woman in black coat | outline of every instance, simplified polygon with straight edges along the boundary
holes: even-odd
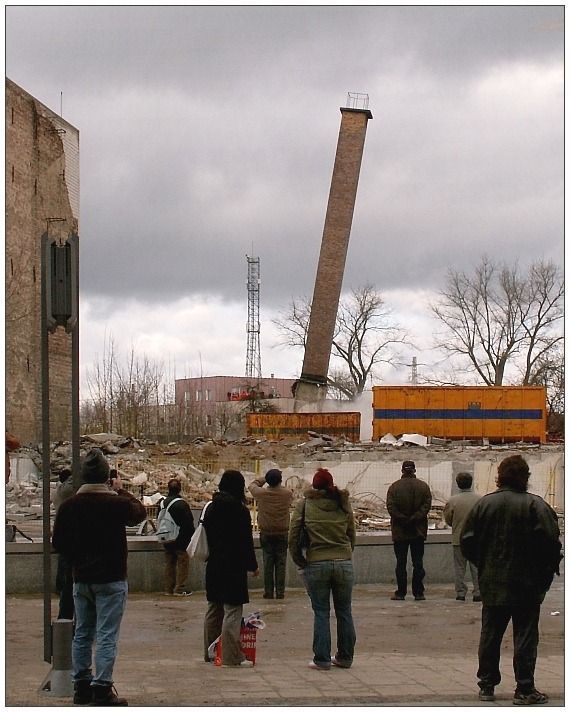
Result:
[[[209,554],[206,566],[206,594],[208,605],[204,625],[205,660],[209,662],[208,647],[221,634],[223,666],[251,667],[252,663],[246,659],[241,649],[240,634],[243,604],[249,602],[247,579],[248,570],[257,576],[259,572],[253,544],[251,515],[245,504],[245,479],[239,471],[227,470],[223,474],[218,487],[204,517],[204,526],[207,535]]]

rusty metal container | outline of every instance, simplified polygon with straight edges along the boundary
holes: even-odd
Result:
[[[360,422],[361,416],[360,412],[337,412],[319,413],[247,413],[247,430],[248,436],[257,437],[264,437],[271,440],[286,436],[299,436],[306,437],[309,430],[337,438],[344,437],[352,442],[358,442],[360,438]]]
[[[546,443],[546,389],[541,386],[499,386],[495,387],[461,386],[374,386],[373,391],[373,439],[377,440],[388,433],[397,437],[405,433],[417,433],[427,436],[458,440],[487,440],[492,443],[525,442]]]

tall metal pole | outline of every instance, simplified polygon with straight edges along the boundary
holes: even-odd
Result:
[[[43,479],[42,483],[43,503],[42,511],[43,521],[43,583],[44,605],[44,660],[49,663],[51,659],[51,553],[50,526],[50,434],[49,379],[49,351],[47,309],[47,290],[49,262],[48,257],[48,235],[44,234],[41,238],[41,253],[42,279],[41,302],[41,368],[42,390],[42,463]]]

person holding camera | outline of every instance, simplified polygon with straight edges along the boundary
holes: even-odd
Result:
[[[52,543],[55,550],[66,557],[72,565],[75,614],[75,629],[72,645],[72,665],[75,694],[73,700],[74,704],[104,706],[127,706],[127,699],[118,696],[113,687],[113,670],[116,657],[119,631],[127,600],[127,562],[128,550],[125,526],[137,525],[146,518],[146,509],[140,501],[124,489],[118,475],[111,481],[109,464],[100,449],[94,448],[84,458],[81,465],[81,479],[84,483],[73,496],[60,504],[54,525]],[[92,671],[93,649],[95,644],[95,675]]]

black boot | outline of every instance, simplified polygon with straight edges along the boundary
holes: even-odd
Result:
[[[91,686],[91,679],[85,680],[78,680],[74,682],[74,691],[73,704],[78,705],[88,705],[92,702],[93,696],[93,689]]]
[[[93,697],[90,703],[91,706],[128,706],[128,701],[124,698],[118,696],[113,686],[111,685],[93,685]]]

